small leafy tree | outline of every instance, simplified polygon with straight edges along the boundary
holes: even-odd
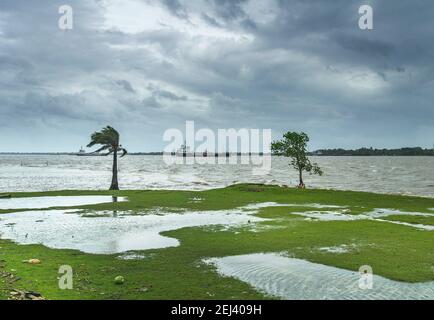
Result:
[[[120,144],[120,136],[118,132],[113,128],[109,126],[103,128],[100,132],[96,132],[91,135],[91,142],[86,146],[89,148],[95,145],[101,145],[102,147],[95,151],[95,153],[103,151],[107,151],[106,156],[113,154],[112,180],[110,190],[119,190],[118,183],[118,168],[117,164],[118,152],[122,152],[121,158],[127,154],[127,150],[123,148]]]
[[[303,180],[303,172],[307,172],[310,174],[314,174],[323,175],[323,172],[319,166],[315,163],[311,163],[307,155],[307,143],[309,142],[309,138],[307,134],[303,132],[299,133],[295,132],[288,132],[283,135],[283,140],[272,142],[271,149],[274,155],[283,156],[291,158],[291,162],[290,165],[294,167],[298,171],[299,175],[299,188],[306,188]]]

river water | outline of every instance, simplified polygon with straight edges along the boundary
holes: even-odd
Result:
[[[166,189],[199,190],[222,187],[243,182],[293,185],[297,185],[297,173],[288,164],[288,159],[273,157],[271,163],[271,170],[263,175],[253,175],[252,165],[236,164],[215,164],[167,165],[161,156],[128,156],[119,160],[119,184],[122,189]],[[434,157],[312,157],[312,160],[319,163],[325,173],[322,177],[306,175],[305,180],[307,187],[365,191],[385,193],[417,195],[434,197]],[[0,155],[0,192],[25,191],[41,191],[75,189],[106,189],[110,185],[111,175],[111,157],[84,157],[61,155]]]

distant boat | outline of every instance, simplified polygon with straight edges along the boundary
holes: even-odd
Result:
[[[85,156],[87,154],[85,150],[84,150],[82,147],[76,155],[79,156]]]
[[[190,151],[190,147],[185,144],[187,143],[184,143],[181,147],[181,148],[176,151],[176,156],[178,156],[185,157],[194,155],[194,152],[193,155]]]

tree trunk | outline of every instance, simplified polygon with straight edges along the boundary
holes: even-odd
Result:
[[[302,175],[302,171],[303,170],[299,169],[299,184],[298,188],[300,188],[304,189],[305,188],[305,184],[304,184]]]
[[[112,182],[110,188],[110,190],[119,190],[118,183],[118,177],[117,158],[117,150],[115,150],[113,154],[113,159],[112,178]]]

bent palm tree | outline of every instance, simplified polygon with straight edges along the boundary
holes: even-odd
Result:
[[[127,150],[122,147],[119,142],[120,138],[119,133],[115,129],[110,126],[103,128],[100,132],[96,132],[91,135],[91,142],[86,146],[89,148],[95,145],[101,145],[103,146],[94,152],[109,151],[103,155],[107,156],[113,153],[112,183],[109,190],[119,190],[118,181],[118,175],[117,160],[118,152],[122,152],[121,158],[127,154]]]

